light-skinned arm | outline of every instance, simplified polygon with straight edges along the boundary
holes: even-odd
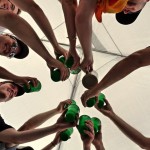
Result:
[[[66,26],[68,34],[69,42],[70,42],[70,46],[69,55],[71,55],[74,59],[74,63],[71,69],[76,69],[80,64],[80,58],[77,53],[76,48],[76,33],[75,20],[77,5],[77,0],[61,0],[61,2],[64,14]]]
[[[102,140],[102,137],[101,128],[98,133],[96,133],[93,141],[92,142],[93,145],[95,146],[96,150],[105,150]]]
[[[81,97],[82,102],[83,106],[86,106],[86,101],[90,98],[96,96],[103,90],[120,80],[127,76],[128,75],[132,72],[141,67],[147,66],[150,65],[150,47],[147,47],[147,48],[140,50],[130,55],[124,59],[119,62],[110,69],[110,70],[104,77],[95,87],[90,90],[85,91],[83,95]]]
[[[67,68],[60,62],[52,57],[47,50],[35,32],[29,24],[22,18],[10,12],[4,10],[0,10],[0,26],[2,26],[8,29],[23,41],[29,46],[39,55],[45,60],[49,68],[53,67],[55,68],[59,68],[61,72],[61,80],[64,80],[68,78],[68,73],[69,73]]]
[[[150,150],[150,138],[145,137],[145,136],[138,131],[133,127],[127,123],[117,115],[114,112],[111,106],[107,100],[105,100],[106,105],[100,109],[97,105],[95,106],[97,110],[101,112],[103,114],[112,120],[117,127],[129,138],[138,145],[142,148],[148,150]]]
[[[30,87],[29,82],[29,81],[32,82],[35,87],[37,86],[38,82],[38,80],[36,78],[32,77],[26,77],[28,76],[24,77],[25,76],[21,77],[23,76],[18,76],[10,72],[4,68],[0,66],[0,78],[10,80],[14,82],[20,84],[24,84],[28,86],[26,87]]]
[[[68,128],[76,126],[76,123],[78,122],[68,123],[64,121],[64,117],[65,113],[63,113],[58,119],[56,123],[53,125],[47,127],[35,129],[32,129],[24,131],[16,131],[15,129],[11,128],[5,130],[1,132],[0,133],[0,141],[5,143],[20,144],[36,140],[42,138],[46,136],[54,133],[60,131],[62,131]]]
[[[34,3],[36,2],[32,0],[12,0],[12,2],[16,5],[22,10],[30,14],[31,16],[35,21],[41,29],[48,39],[52,45],[54,49],[54,53],[55,51],[57,54],[64,55],[67,59],[67,56],[68,52],[61,47],[59,45],[57,41],[53,31],[50,23],[43,11],[38,4]]]
[[[68,105],[72,104],[71,103],[71,100],[68,99],[68,100],[63,101],[59,103],[59,105],[55,108],[49,111],[47,111],[43,113],[41,113],[31,118],[22,125],[18,130],[19,131],[23,131],[32,129],[36,128],[41,125],[46,121],[52,117],[60,113],[62,113],[66,110],[65,106]]]
[[[94,129],[92,121],[88,120],[89,121],[85,121],[87,122],[85,123],[87,128],[90,130],[84,130],[84,134],[85,132],[84,136],[83,134],[80,134],[81,139],[83,143],[83,149],[86,150],[90,150],[91,149],[91,145],[94,139],[94,135],[95,137],[94,133]]]

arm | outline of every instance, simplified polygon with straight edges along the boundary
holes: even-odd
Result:
[[[63,113],[58,119],[56,123],[54,125],[42,128],[37,129],[33,129],[24,131],[16,131],[15,129],[11,128],[5,130],[1,132],[0,133],[0,141],[4,142],[5,143],[20,144],[36,140],[42,138],[46,136],[54,133],[60,131],[60,132],[68,128],[76,126],[76,124],[77,122],[72,123],[68,123],[64,121],[64,117],[65,113]]]
[[[84,135],[80,134],[82,142],[83,142],[83,149],[86,150],[90,150],[91,148],[91,143],[93,142],[94,138],[94,130],[92,121],[86,121],[86,125],[89,130],[84,130],[84,133],[87,135]]]
[[[35,32],[32,28],[25,20],[18,16],[10,12],[8,12],[4,10],[0,10],[0,25],[8,29],[17,36],[28,45],[39,55],[45,60],[49,68],[54,67],[59,68],[61,71],[61,80],[65,80],[68,76],[68,69],[60,62],[56,60],[49,54],[47,50],[44,46]]]
[[[63,54],[66,58],[67,54],[67,51],[66,51],[62,48],[59,46],[53,31],[50,23],[45,15],[43,11],[38,4],[37,4],[32,0],[21,0],[23,1],[17,0],[12,0],[12,2],[18,6],[21,10],[25,11],[30,14],[35,21],[41,29],[51,43],[54,48],[54,52],[55,51],[60,54]]]
[[[64,112],[66,108],[63,107],[66,105],[67,105],[71,104],[71,100],[66,100],[61,102],[60,102],[58,106],[56,108],[46,112],[42,113],[39,114],[31,118],[22,125],[18,130],[19,131],[23,131],[33,129],[39,126],[52,117],[57,114]]]
[[[130,55],[116,64],[104,77],[99,83],[99,84],[94,87],[93,89],[89,90],[86,91],[82,96],[82,102],[85,107],[86,105],[86,100],[97,95],[103,90],[120,80],[122,79],[132,72],[141,67],[145,66],[150,65],[150,47],[149,47],[142,50],[140,50]],[[117,75],[116,73],[117,71]]]
[[[57,132],[53,141],[42,149],[43,150],[50,150],[54,148],[57,144],[61,142],[60,137],[60,132]]]
[[[95,134],[94,140],[92,142],[96,149],[97,150],[105,150],[104,145],[103,147],[102,137],[101,128],[99,132]]]
[[[113,112],[112,108],[107,100],[105,100],[106,105],[103,108],[99,109],[97,105],[96,108],[98,110],[113,121],[118,128],[129,138],[138,145],[142,148],[145,149],[150,150],[150,138],[148,138],[144,136],[138,131],[127,123]]]
[[[36,140],[44,137],[50,134],[52,134],[62,129],[62,128],[66,128],[69,126],[64,125],[60,127],[60,125],[56,124],[53,125],[48,127],[36,129],[23,131],[17,131],[13,129],[9,129],[5,130],[0,133],[0,141],[7,143],[21,144],[24,143]]]
[[[35,78],[31,77],[23,77],[15,75],[4,68],[0,66],[0,78],[4,79],[11,80],[16,83],[21,84],[25,84],[29,87],[30,87],[29,82],[30,80],[32,82],[34,86],[37,86],[38,82],[39,81]]]
[[[77,0],[61,0],[63,10],[65,19],[66,26],[67,28],[68,36],[70,44],[70,48],[69,52],[70,54],[74,59],[74,63],[71,69],[75,69],[79,66],[80,62],[80,58],[77,53],[76,48],[76,33],[75,20],[77,5]]]

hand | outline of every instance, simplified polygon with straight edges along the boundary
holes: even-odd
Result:
[[[47,62],[48,67],[51,69],[52,68],[56,68],[60,69],[61,75],[61,80],[63,81],[67,79],[68,79],[69,75],[69,71],[65,66],[65,65],[58,61],[59,60],[54,59],[49,62]]]
[[[87,100],[93,97],[96,97],[96,101],[98,101],[97,96],[98,98],[99,92],[97,91],[93,88],[94,89],[88,90],[87,90],[83,93],[81,97],[81,101],[84,107],[88,106],[86,104]]]
[[[95,134],[94,140],[92,142],[95,147],[100,147],[101,141],[102,141],[102,137],[101,128],[99,132]]]
[[[31,77],[18,77],[14,79],[13,82],[20,84],[25,84],[29,89],[30,87],[29,81],[30,82],[31,82],[35,88],[37,86],[39,81],[38,82],[37,78]]]
[[[96,109],[106,116],[108,116],[108,117],[113,114],[114,114],[113,110],[111,106],[107,100],[106,99],[104,100],[106,105],[105,105],[101,108],[98,107],[96,103],[95,107]]]
[[[78,54],[76,53],[78,52],[73,52],[69,51],[69,53],[68,58],[72,56],[73,57],[74,63],[72,67],[70,69],[72,70],[76,70],[80,65],[80,58]]]
[[[87,121],[86,122],[86,126],[88,127],[89,131],[88,130],[84,130],[84,132],[87,136],[80,134],[81,138],[83,142],[84,145],[85,143],[85,145],[90,147],[91,143],[93,142],[95,134],[94,136],[94,130],[93,123],[89,120]]]
[[[84,58],[80,66],[83,71],[86,72],[91,72],[93,69],[93,56],[92,56],[88,58]]]
[[[77,116],[77,120],[76,118],[75,122],[71,122],[71,123],[65,121],[65,115],[67,110],[65,111],[64,111],[60,117],[58,119],[56,123],[58,126],[59,124],[59,131],[62,131],[68,128],[74,127],[78,124],[77,123],[79,116]]]
[[[64,106],[68,105],[67,106],[71,104],[73,102],[69,99],[61,102],[60,102],[56,109],[57,111],[57,112],[61,113],[65,111],[67,107]]]
[[[65,58],[66,60],[68,56],[68,51],[63,48],[60,46],[58,46],[58,47],[54,49],[54,54],[55,52],[56,59],[60,59],[59,58],[62,54]]]

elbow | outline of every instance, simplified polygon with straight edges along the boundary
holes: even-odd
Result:
[[[141,143],[140,141],[139,145],[142,149],[149,150],[150,150],[150,138],[148,138],[144,137],[142,141],[141,139]]]

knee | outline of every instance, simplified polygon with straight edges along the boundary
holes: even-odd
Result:
[[[75,21],[77,25],[80,24],[85,23],[87,21],[87,17],[84,12],[81,11],[76,13]]]

